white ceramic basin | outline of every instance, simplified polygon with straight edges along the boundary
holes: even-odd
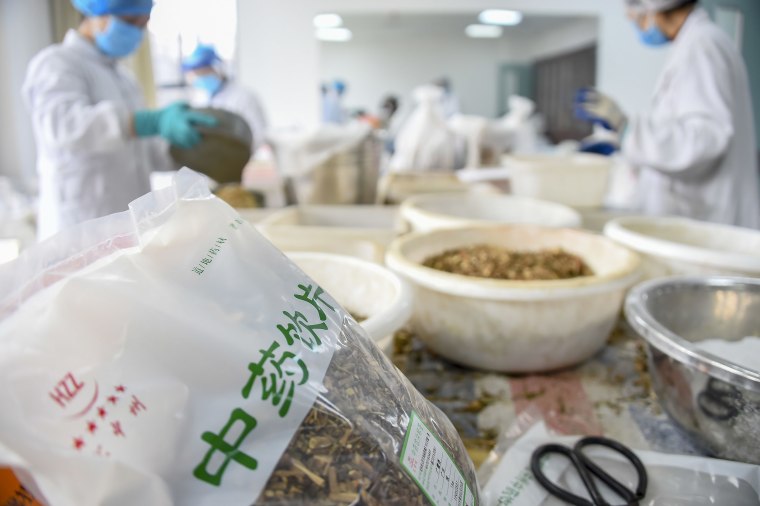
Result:
[[[652,278],[670,275],[702,275],[706,274],[760,277],[760,231],[749,229],[715,224],[683,218],[663,217],[646,217],[641,216],[619,218],[608,223],[604,230],[605,235],[645,256],[645,274],[647,278]]]
[[[509,171],[510,187],[513,194],[555,202],[575,207],[602,207],[607,190],[612,164],[610,157],[590,154],[575,154],[571,155],[512,155],[504,157],[503,162]]]
[[[382,263],[386,248],[397,234],[398,209],[393,207],[375,206],[367,205],[357,206],[315,205],[313,206],[294,206],[277,211],[261,221],[257,227],[261,233],[283,251],[309,251],[342,254]]]
[[[507,372],[538,372],[570,366],[587,359],[603,347],[617,320],[626,290],[639,278],[640,259],[638,255],[601,236],[574,229],[556,229],[524,225],[443,230],[423,234],[417,233],[398,238],[390,247],[386,260],[389,266],[411,282],[415,288],[415,308],[411,323],[414,331],[436,352],[455,362],[475,368]],[[476,278],[442,272],[420,265],[429,257],[450,249],[480,244],[487,244],[520,251],[540,250],[560,247],[583,258],[594,272],[594,276],[554,281],[513,281]]]
[[[444,194],[432,194],[414,197],[407,200],[401,205],[401,215],[411,226],[413,231],[426,232],[433,230],[497,224],[532,224],[556,227],[577,227],[581,225],[581,218],[578,212],[566,206],[528,198],[502,195]]]
[[[343,307],[356,316],[367,318],[359,323],[384,352],[390,353],[392,345],[392,335],[407,322],[412,312],[411,291],[406,282],[389,270],[373,263],[346,256],[321,253],[291,253],[287,254],[301,269],[339,302]]]

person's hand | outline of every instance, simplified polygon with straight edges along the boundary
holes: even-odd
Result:
[[[614,100],[607,96],[592,88],[582,88],[577,93],[575,99],[574,108],[576,117],[603,126],[603,127],[616,132],[623,132],[627,123],[627,117]]]
[[[594,124],[592,134],[581,141],[579,151],[585,153],[592,153],[607,156],[611,156],[620,149],[621,138],[621,134],[608,129],[598,124]]]
[[[596,154],[606,156],[612,156],[619,148],[618,146],[612,143],[604,141],[582,141],[578,152]]]
[[[173,145],[183,148],[192,148],[200,142],[201,134],[195,127],[199,125],[212,127],[217,125],[217,121],[214,117],[191,110],[188,104],[184,102],[176,102],[162,109],[137,111],[134,115],[134,130],[137,136],[144,137],[159,135],[167,140]]]

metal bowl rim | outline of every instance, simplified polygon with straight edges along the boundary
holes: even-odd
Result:
[[[760,392],[760,372],[745,368],[698,349],[689,341],[682,338],[657,321],[646,308],[645,301],[648,294],[655,290],[665,287],[684,286],[688,285],[703,287],[735,288],[750,285],[760,290],[760,279],[754,278],[719,276],[710,277],[688,276],[675,276],[641,283],[631,290],[626,299],[625,306],[625,313],[629,322],[640,336],[649,344],[672,358],[689,367],[744,389]]]

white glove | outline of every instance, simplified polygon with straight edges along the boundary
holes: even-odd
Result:
[[[577,92],[575,103],[575,113],[578,118],[587,120],[600,125],[609,130],[621,133],[624,130],[628,120],[625,114],[613,99],[592,88],[583,88]]]

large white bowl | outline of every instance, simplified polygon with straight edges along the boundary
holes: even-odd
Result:
[[[443,193],[466,193],[470,192],[478,194],[496,194],[500,193],[498,188],[487,183],[468,184],[460,181],[456,174],[451,172],[414,171],[416,172],[389,173],[382,177],[378,184],[378,202],[384,204],[400,204],[406,199],[417,195]]]
[[[760,277],[760,231],[749,229],[715,224],[683,218],[661,217],[639,217],[618,218],[608,223],[604,230],[605,235],[624,245],[645,255],[645,277],[652,278],[670,275],[697,275],[706,274]]]
[[[308,251],[343,254],[382,263],[386,248],[397,234],[396,226],[398,217],[398,208],[366,205],[358,206],[307,205],[287,207],[272,214],[259,223],[257,227],[261,233],[283,251]]]
[[[610,157],[590,154],[574,154],[569,156],[555,155],[512,155],[504,157],[504,165],[509,169],[510,187],[513,194],[555,202],[575,207],[602,207],[607,190],[612,164]]]
[[[370,262],[346,256],[322,253],[288,253],[289,258],[346,309],[356,316],[367,317],[360,324],[384,352],[390,353],[393,334],[409,320],[412,310],[412,298],[411,291],[406,282],[386,268]]]
[[[550,370],[572,365],[587,359],[603,347],[617,320],[625,292],[639,278],[639,255],[601,236],[574,229],[556,229],[524,225],[507,226],[442,230],[424,234],[412,234],[399,238],[393,242],[386,257],[387,265],[412,282],[415,288],[415,308],[412,320],[413,330],[435,351],[453,361],[476,368],[507,372],[533,372]],[[594,271],[594,276],[554,281],[514,281],[483,279],[442,272],[420,265],[429,257],[450,249],[485,244],[521,251],[532,251],[560,247],[583,258]]]
[[[299,206],[291,206],[277,211],[269,215],[262,221],[262,225],[275,226],[296,226],[320,229],[320,231],[327,231],[335,229],[348,229],[359,233],[371,231],[391,231],[396,227],[398,209],[390,206],[366,205],[303,205]]]
[[[407,200],[401,205],[401,215],[411,226],[414,231],[425,232],[436,230],[474,226],[502,224],[532,224],[556,227],[577,227],[581,225],[581,216],[575,210],[563,205],[528,198],[502,195],[444,194],[433,194],[414,197]]]

